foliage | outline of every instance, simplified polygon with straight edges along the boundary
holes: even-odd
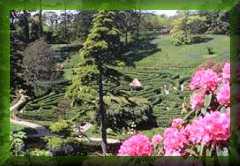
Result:
[[[230,21],[229,12],[224,11],[198,11],[198,13],[200,16],[204,16],[206,18],[207,32],[207,33],[218,34],[229,34],[230,25]]]
[[[196,15],[192,15],[188,17],[187,21],[187,25],[188,25],[190,30],[192,34],[202,34],[206,32],[207,30],[207,25],[206,20],[207,20],[205,16]]]
[[[63,146],[65,144],[64,139],[60,138],[62,137],[55,136],[51,136],[51,137],[44,138],[47,140],[47,146],[49,149],[49,150],[53,152],[56,151],[60,150]]]
[[[188,19],[188,14],[186,14],[182,17],[177,19],[173,22],[173,28],[171,29],[170,34],[172,41],[174,45],[182,45],[191,43],[191,32],[187,23]]]
[[[23,64],[25,69],[24,74],[24,79],[26,80],[27,84],[33,87],[36,92],[40,86],[38,82],[45,81],[51,81],[55,79],[54,77],[56,73],[55,70],[55,59],[54,59],[52,50],[51,50],[49,45],[42,39],[41,39],[29,44],[27,48],[25,49],[24,54]]]
[[[14,153],[12,154],[17,156],[20,155],[24,155],[24,144],[25,146],[24,140],[26,137],[26,133],[22,131],[16,131],[18,132],[14,132],[10,134],[10,139],[11,145],[10,143],[11,147],[10,145],[11,149],[11,152]]]
[[[70,127],[68,122],[64,120],[59,120],[59,121],[54,123],[49,126],[51,127],[49,127],[51,131],[55,133],[59,133],[63,132],[67,130],[69,130]]]
[[[34,149],[30,151],[29,154],[30,156],[34,156],[47,157],[51,156],[51,154],[48,150],[38,149]]]
[[[14,93],[19,89],[25,89],[26,87],[26,82],[25,82],[23,77],[24,69],[22,64],[23,62],[23,52],[26,46],[27,46],[25,42],[19,39],[19,37],[17,37],[16,32],[12,32],[11,30],[11,34],[10,47],[11,45],[10,54],[10,63],[11,67],[10,74],[11,75],[10,80],[11,93],[13,94]]]
[[[100,73],[99,70],[100,66],[104,70],[101,74],[105,75],[104,79],[108,79],[109,77],[115,80],[113,74],[108,71],[112,71],[104,64],[109,64],[113,63],[117,56],[118,51],[118,47],[120,43],[119,32],[114,25],[113,21],[115,13],[110,11],[108,12],[104,11],[100,11],[96,16],[93,21],[93,26],[88,37],[85,42],[83,47],[80,51],[80,56],[81,60],[78,68],[74,72],[72,81],[72,85],[68,89],[66,95],[73,101],[73,105],[88,105],[88,107],[85,107],[85,110],[96,110],[96,103],[98,103],[97,93],[98,85],[98,81]]]
[[[114,130],[118,131],[124,128],[132,128],[132,123],[134,123],[134,129],[147,129],[156,126],[155,118],[154,118],[151,106],[149,101],[142,97],[131,97],[127,98],[123,97],[115,97],[111,96],[113,97],[109,97],[109,102],[104,101],[107,105],[107,119],[108,127]]]

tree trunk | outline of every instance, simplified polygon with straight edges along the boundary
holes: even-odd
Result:
[[[99,78],[99,111],[101,118],[101,133],[102,141],[101,145],[103,154],[106,154],[107,152],[107,141],[106,124],[106,114],[104,106],[103,95],[104,95],[103,92],[103,75],[102,70],[103,70],[101,65],[99,65],[99,73],[100,71]]]
[[[128,41],[128,31],[126,29],[125,34],[125,44],[127,47]]]

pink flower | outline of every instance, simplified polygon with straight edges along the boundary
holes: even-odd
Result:
[[[228,106],[230,103],[230,84],[229,82],[225,82],[219,89],[218,93],[217,91],[217,96],[216,96],[219,103],[220,104],[226,106]]]
[[[202,144],[200,143],[207,144],[210,140],[210,136],[208,132],[204,127],[206,125],[203,119],[203,117],[202,119],[201,117],[197,119],[192,122],[192,124],[187,125],[185,129],[185,134],[189,136],[188,137],[189,141],[193,144]]]
[[[163,143],[164,147],[165,155],[168,154],[168,155],[173,153],[178,152],[180,153],[183,149],[185,144],[188,142],[184,133],[181,129],[180,132],[178,129],[174,128],[167,128],[164,132],[164,137],[163,135],[164,140]]]
[[[152,144],[155,145],[160,144],[163,139],[161,135],[159,134],[155,135],[152,137]]]
[[[198,69],[200,70],[196,71],[192,78],[190,85],[190,89],[192,90],[200,88],[200,84],[202,80],[202,75],[204,75],[204,69]]]
[[[211,69],[205,69],[207,70],[201,69],[197,71],[192,78],[190,85],[191,90],[200,89],[208,90],[213,91],[216,89],[219,78],[216,72],[215,72]]]
[[[222,71],[222,75],[223,79],[228,80],[230,80],[230,63],[225,63],[223,68]]]
[[[229,111],[222,113],[218,111],[214,111],[214,112],[209,113],[204,117],[198,117],[200,118],[194,120],[191,124],[187,125],[185,129],[185,133],[188,137],[189,141],[193,144],[200,144],[202,143],[207,144],[212,143],[210,142],[216,143],[219,141],[226,141],[229,139],[230,135],[230,115]]]
[[[201,91],[194,93],[191,98],[191,101],[190,101],[192,109],[195,110],[197,108],[199,108],[203,106],[204,104],[205,92]]]
[[[223,113],[222,113],[218,111],[214,111],[209,114],[208,113],[204,119],[204,120],[207,125],[205,127],[209,134],[212,141],[215,143],[219,141],[226,141],[229,139],[230,135],[230,113],[231,112],[227,111]]]
[[[173,120],[171,126],[173,128],[181,128],[184,122],[181,118],[177,118]]]
[[[178,151],[166,151],[164,155],[165,156],[182,156],[182,154]]]
[[[152,147],[150,139],[144,135],[140,134],[137,134],[124,141],[119,150],[118,155],[119,156],[150,156],[152,153]]]

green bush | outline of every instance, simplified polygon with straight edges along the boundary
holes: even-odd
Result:
[[[45,156],[47,157],[52,155],[51,154],[48,150],[46,150],[38,149],[34,149],[29,152],[30,156],[42,156],[40,157]]]
[[[57,151],[61,149],[64,145],[65,143],[64,139],[60,138],[62,137],[55,136],[51,136],[53,137],[48,137],[46,138],[47,142],[47,146],[50,151]]]
[[[49,126],[51,127],[49,127],[52,132],[56,133],[60,133],[69,131],[70,126],[68,122],[65,120],[61,120],[59,121],[54,123]]]
[[[118,102],[116,104],[114,101],[110,102],[108,107],[107,108],[107,115],[108,127],[116,131],[118,131],[122,129],[123,128],[131,128],[133,121],[135,124],[135,129],[146,129],[154,127],[156,125],[155,120],[155,119],[152,114],[152,108],[148,100],[142,97],[133,97],[123,100],[123,98],[122,98],[117,97],[113,99]]]
[[[177,46],[191,43],[191,40],[190,33],[183,31],[185,30],[180,30],[176,29],[176,31],[174,28],[174,30],[170,32],[171,38],[172,43]]]
[[[17,155],[24,155],[25,152],[23,150],[25,143],[24,145],[24,140],[26,137],[26,133],[22,131],[18,131],[16,132],[12,132],[10,135],[10,141],[11,153],[12,151],[13,155],[19,156]]]

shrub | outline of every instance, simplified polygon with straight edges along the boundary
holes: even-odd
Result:
[[[11,151],[13,154],[14,155],[24,155],[24,151],[23,150],[25,143],[24,145],[24,140],[26,137],[26,133],[22,131],[17,131],[19,132],[14,132],[10,134],[10,139]]]
[[[61,149],[65,143],[64,141],[65,140],[60,137],[54,136],[50,137],[48,137],[46,138],[47,142],[47,146],[49,149],[49,150],[53,152],[61,150]]]
[[[173,44],[179,46],[177,45],[182,45],[191,43],[191,33],[189,29],[187,27],[187,18],[183,17],[185,18],[180,18],[175,20],[173,23],[173,28],[171,29],[170,34],[171,40]]]
[[[29,154],[31,155],[29,156],[47,156],[45,157],[51,156],[51,153],[47,150],[37,149],[33,149],[35,150],[31,150]]]
[[[54,123],[50,125],[50,130],[55,133],[57,133],[68,132],[70,127],[67,121],[65,120],[61,120],[59,121]]]

